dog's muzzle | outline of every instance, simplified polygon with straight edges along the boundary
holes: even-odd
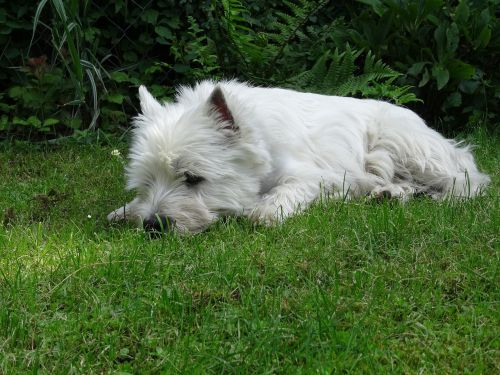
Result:
[[[168,217],[157,215],[155,215],[143,221],[143,227],[145,231],[149,233],[154,235],[158,235],[163,233],[167,233],[172,230],[173,226],[173,220]]]

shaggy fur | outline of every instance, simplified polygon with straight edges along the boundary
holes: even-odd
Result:
[[[425,193],[438,200],[448,196],[471,197],[479,194],[490,178],[478,170],[469,147],[445,138],[427,126],[422,119],[410,110],[381,101],[311,94],[276,88],[253,87],[236,81],[202,81],[193,88],[181,87],[174,103],[158,103],[142,85],[139,90],[142,113],[136,117],[129,163],[126,169],[127,188],[137,191],[137,198],[109,214],[108,220],[132,219],[145,224],[165,223],[181,232],[200,232],[221,216],[242,215],[267,224],[273,223],[305,208],[323,193],[347,198],[365,196],[390,196],[405,200],[417,193]]]

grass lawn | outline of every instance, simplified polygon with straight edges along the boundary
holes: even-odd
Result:
[[[124,203],[131,195],[123,191],[123,160],[110,154],[116,146],[64,146],[51,148],[3,147],[0,156],[0,250],[0,374],[35,373],[45,374],[92,373],[146,374],[151,373],[321,374],[336,373],[500,373],[500,307],[499,246],[500,136],[479,130],[472,136],[480,166],[492,175],[493,183],[486,196],[466,202],[458,201],[435,202],[422,197],[405,205],[362,201],[323,203],[275,228],[255,227],[243,219],[218,223],[205,233],[189,237],[172,236],[152,241],[141,231],[126,225],[107,225],[105,215]],[[125,144],[117,147],[126,155]]]

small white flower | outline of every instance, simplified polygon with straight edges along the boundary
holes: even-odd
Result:
[[[115,149],[111,151],[111,155],[114,156],[120,156],[121,154],[119,150],[117,149]]]
[[[89,213],[87,216],[88,219],[91,219],[92,217]]]

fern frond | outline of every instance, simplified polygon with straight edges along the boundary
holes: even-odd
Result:
[[[292,2],[287,0],[283,0],[284,4],[292,11],[291,15],[283,12],[278,12],[278,15],[281,20],[274,23],[271,27],[271,31],[267,33],[267,39],[276,45],[274,56],[267,66],[271,69],[282,55],[285,48],[303,27],[310,17],[315,14],[329,2],[329,0],[319,0],[315,1],[305,0],[299,0],[298,4]],[[280,33],[275,33],[277,29]]]
[[[351,78],[357,69],[355,62],[361,54],[361,51],[353,51],[348,44],[345,51],[340,54],[337,48],[332,56],[332,60],[328,69],[328,72],[324,78],[324,83],[325,89],[329,89],[330,92],[336,89]]]
[[[308,80],[310,85],[317,87],[322,87],[324,83],[323,79],[327,74],[327,67],[326,62],[327,62],[330,51],[327,51],[323,56],[319,58],[311,70],[305,73],[310,73],[303,77]]]
[[[305,26],[311,16],[315,14],[330,1],[328,0],[283,0],[284,7],[282,11],[277,11],[272,14],[273,21],[263,32],[255,32],[248,20],[249,12],[242,0],[222,0],[218,1],[212,0],[222,8],[222,20],[220,24],[230,43],[230,58],[236,56],[245,66],[245,73],[252,76],[252,72],[258,72],[257,76],[263,79],[275,75],[278,61],[290,47],[294,39],[304,40],[311,39],[305,33]]]
[[[256,39],[257,39],[250,25],[244,16],[249,13],[246,7],[238,0],[222,0],[221,3],[223,7],[226,31],[231,42],[240,58],[247,66],[258,59],[262,56],[263,49],[255,43]]]
[[[360,95],[366,97],[390,99],[397,104],[403,104],[418,100],[414,94],[410,92],[412,86],[397,86],[394,82],[401,74],[397,72],[381,61],[376,59],[371,52],[367,53],[364,60],[362,71],[358,72],[358,66],[357,61],[363,51],[352,49],[348,44],[342,53],[337,48],[332,54],[329,50],[317,60],[311,69],[293,77],[287,82],[290,86],[300,89],[324,94],[344,96],[355,96]]]

